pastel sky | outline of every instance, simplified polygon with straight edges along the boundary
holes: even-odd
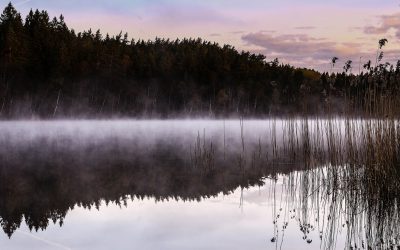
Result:
[[[12,0],[13,4],[24,16],[31,8],[46,9],[52,17],[63,14],[69,27],[79,31],[90,29],[96,30],[100,28],[105,33],[116,34],[121,31],[128,32],[131,38],[153,39],[157,37],[171,38],[198,37],[223,44],[230,44],[241,50],[248,50],[266,55],[268,60],[278,57],[280,61],[302,67],[309,67],[321,70],[329,70],[329,61],[334,55],[340,58],[337,67],[339,68],[349,59],[354,61],[353,67],[358,69],[360,58],[362,62],[375,57],[378,39],[385,37],[390,43],[384,48],[386,60],[395,61],[400,55],[400,0],[336,0],[332,1],[314,0],[124,0]],[[0,0],[1,5],[5,6],[10,0]]]

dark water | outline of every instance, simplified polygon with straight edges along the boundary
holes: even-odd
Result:
[[[0,249],[268,249],[337,249],[360,248],[383,249],[397,246],[398,234],[397,227],[398,217],[396,190],[390,189],[392,196],[380,191],[372,197],[365,187],[350,179],[347,164],[336,164],[335,171],[331,171],[334,159],[323,153],[333,146],[317,134],[328,128],[318,126],[325,122],[311,121],[306,129],[302,121],[266,121],[69,121],[47,122],[0,122],[0,223],[4,233],[0,234]],[[343,121],[337,121],[334,137],[341,141],[345,127]]]

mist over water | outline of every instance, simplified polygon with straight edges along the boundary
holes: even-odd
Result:
[[[145,120],[12,121],[0,123],[0,224],[4,231],[0,238],[0,245],[10,249],[23,249],[29,246],[38,249],[130,249],[134,246],[143,249],[178,249],[197,248],[240,249],[244,246],[254,249],[336,249],[359,245],[384,247],[397,245],[398,233],[395,224],[398,219],[396,192],[398,186],[387,181],[390,193],[374,185],[375,195],[370,197],[367,183],[364,158],[367,128],[385,126],[383,121],[355,120],[317,120]],[[390,210],[376,212],[382,201]],[[375,216],[366,228],[365,216]],[[380,236],[389,239],[381,244]],[[367,204],[355,202],[361,200],[368,200]],[[359,165],[359,170],[354,169],[352,165]]]
[[[225,154],[236,154],[242,147],[240,120],[216,121],[205,120],[139,121],[126,120],[116,121],[94,121],[28,121],[6,122],[0,123],[0,156],[6,164],[20,164],[24,165],[37,164],[36,160],[50,162],[65,160],[81,166],[117,162],[130,162],[136,159],[159,162],[159,156],[151,157],[163,149],[165,154],[173,155],[183,161],[188,161],[198,138],[209,148],[212,143],[214,149],[220,151],[215,154],[216,158],[221,157]],[[243,125],[243,133],[245,148],[251,150],[260,143],[264,145],[270,143],[271,121],[245,121]],[[27,158],[38,158],[33,161],[28,161]],[[279,122],[273,126],[282,126]],[[281,133],[281,129],[277,128],[278,133]]]

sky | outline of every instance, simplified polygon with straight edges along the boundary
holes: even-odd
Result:
[[[264,54],[268,61],[278,57],[281,62],[296,66],[312,68],[322,71],[331,71],[330,60],[335,56],[339,58],[334,70],[340,70],[348,59],[353,61],[353,71],[359,71],[359,65],[371,59],[375,62],[379,38],[386,38],[390,41],[384,48],[385,57],[387,61],[393,62],[400,58],[400,0],[338,0],[332,1],[314,0],[123,0],[13,0],[14,6],[25,16],[30,9],[47,10],[52,17],[63,14],[69,27],[77,31],[101,29],[103,33],[117,34],[121,31],[126,32],[134,39],[153,39],[157,37],[174,39],[179,38],[200,38],[222,44],[229,44],[238,49]],[[0,5],[5,6],[10,0],[0,0]]]

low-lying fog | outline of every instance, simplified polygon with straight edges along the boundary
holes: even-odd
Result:
[[[212,142],[214,147],[219,149],[223,148],[226,152],[241,150],[243,142],[246,149],[253,146],[267,148],[274,144],[279,147],[283,140],[289,140],[288,136],[291,129],[292,135],[300,138],[305,122],[301,120],[290,121],[284,120],[198,120],[115,120],[111,121],[85,120],[75,121],[12,121],[0,122],[0,154],[4,157],[14,157],[6,154],[13,150],[19,151],[28,150],[45,153],[44,150],[56,151],[54,150],[71,151],[85,155],[94,151],[101,152],[105,150],[118,151],[123,149],[124,153],[145,153],[153,150],[161,145],[173,147],[178,150],[188,153],[199,138],[201,143],[209,146]],[[312,133],[317,129],[322,131],[327,126],[324,121],[315,122],[311,120],[307,122],[310,127],[308,133]],[[344,131],[344,121],[336,121],[338,127],[334,130],[339,133]]]

